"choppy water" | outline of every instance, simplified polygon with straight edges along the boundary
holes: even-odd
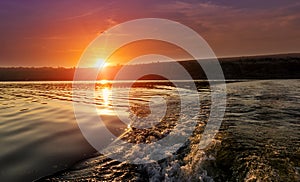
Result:
[[[300,80],[267,80],[265,81],[252,81],[231,83],[227,84],[227,104],[225,117],[219,132],[210,146],[204,150],[199,149],[198,144],[210,111],[210,93],[208,88],[200,84],[198,88],[198,93],[201,99],[201,109],[197,118],[198,122],[196,129],[185,145],[172,155],[156,163],[148,164],[132,165],[111,159],[97,153],[87,142],[82,135],[75,121],[72,104],[72,82],[22,82],[0,83],[0,181],[29,181],[38,179],[55,181],[82,180],[119,181],[276,181],[300,181],[300,173]],[[131,89],[131,111],[138,115],[145,115],[149,114],[148,102],[150,97],[158,95],[168,99],[168,110],[165,119],[155,129],[143,130],[129,130],[125,127],[112,124],[112,129],[115,135],[121,135],[122,139],[132,143],[150,143],[166,136],[175,125],[178,111],[178,92],[174,86],[163,83],[155,84],[146,82]],[[110,111],[110,106],[111,97],[107,85],[99,83],[96,87],[95,101],[85,91],[85,84],[81,84],[82,94],[75,98],[75,102],[84,102],[88,105],[96,104],[100,114],[108,115]],[[118,107],[124,107],[124,99],[120,96],[113,99],[118,101]],[[155,107],[160,108],[161,99],[151,99]],[[132,121],[139,118],[132,115]],[[119,90],[121,94],[123,86],[121,85]],[[193,109],[187,108],[187,112]]]

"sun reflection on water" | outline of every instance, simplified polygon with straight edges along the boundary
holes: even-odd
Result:
[[[99,98],[99,99],[101,103],[99,107],[97,107],[98,114],[103,115],[109,115],[114,114],[113,111],[113,109],[111,107],[111,101],[112,93],[111,88],[107,87],[104,87],[97,91],[97,93],[96,97]]]
[[[106,87],[102,89],[102,93],[103,105],[107,107],[108,107],[110,103],[111,91],[109,88]]]

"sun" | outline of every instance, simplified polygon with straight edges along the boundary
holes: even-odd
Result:
[[[107,60],[101,58],[97,60],[94,66],[100,68],[98,67],[103,67],[103,68],[108,66],[111,65],[107,62],[105,61]]]
[[[109,81],[104,79],[102,80],[100,80],[100,84],[104,85],[108,83],[109,83]]]

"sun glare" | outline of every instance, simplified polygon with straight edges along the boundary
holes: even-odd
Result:
[[[108,83],[108,80],[100,80],[100,84],[104,85]]]
[[[104,60],[106,59],[97,59],[99,60],[95,63],[95,67],[105,67],[109,66],[109,63]]]

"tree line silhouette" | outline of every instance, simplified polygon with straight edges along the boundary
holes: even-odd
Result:
[[[299,70],[300,64],[300,54],[286,54],[282,55],[256,56],[248,57],[220,58],[219,60],[226,79],[289,79],[300,78],[300,74]],[[2,67],[0,70],[0,81],[72,81],[75,72],[75,68],[65,68],[61,67],[57,68],[49,67]],[[170,63],[166,62],[159,62],[157,63],[152,63],[132,65],[128,66],[132,74],[128,74],[125,79],[129,79],[133,77],[136,70],[145,70],[151,67],[156,67],[167,71],[171,71],[174,75],[177,73],[176,69],[170,70]],[[196,60],[179,61],[179,63],[186,69],[193,79],[206,79],[205,74]],[[98,76],[98,79],[103,79],[112,80],[120,69],[121,69],[122,65],[106,67],[103,74]],[[157,79],[161,79],[161,77],[153,75],[149,75],[142,78],[145,79],[149,79],[153,80]],[[93,68],[79,68],[80,70],[89,74]],[[203,61],[210,61],[209,59],[207,60],[200,60]]]

